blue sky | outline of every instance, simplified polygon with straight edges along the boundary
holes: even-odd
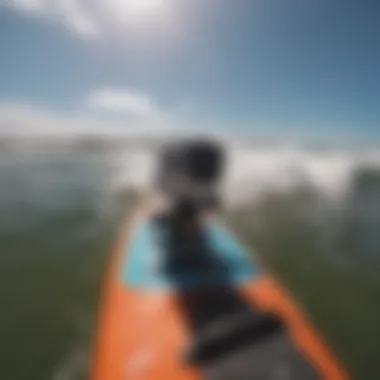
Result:
[[[0,0],[0,119],[4,128],[61,130],[76,131],[96,129],[112,131],[137,130],[144,128],[169,128],[206,129],[248,134],[359,135],[371,138],[379,135],[380,107],[380,4],[375,1],[311,0],[45,0]]]

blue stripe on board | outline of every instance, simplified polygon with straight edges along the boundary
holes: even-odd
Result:
[[[129,248],[125,254],[126,260],[122,273],[122,281],[130,287],[135,287],[145,289],[186,289],[201,286],[240,285],[253,279],[259,274],[259,270],[247,253],[231,236],[228,231],[214,225],[206,228],[202,246],[194,246],[192,251],[190,243],[185,243],[181,246],[177,245],[172,251],[165,244],[167,232],[164,228],[158,228],[149,222],[144,224],[137,230]]]

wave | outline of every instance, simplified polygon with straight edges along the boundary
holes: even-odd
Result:
[[[367,268],[374,272],[371,276],[378,280],[380,235],[376,232],[380,229],[380,151],[376,149],[361,151],[337,149],[319,150],[288,145],[268,147],[228,144],[227,151],[229,159],[225,178],[222,184],[222,196],[227,211],[249,210],[251,219],[257,231],[264,231],[274,237],[274,229],[297,230],[299,234],[307,236],[312,225],[321,253],[338,265],[346,266],[358,273]],[[152,185],[151,181],[155,168],[154,154],[146,148],[119,156],[119,168],[109,186],[114,192],[127,188],[133,188],[139,191],[148,190]]]

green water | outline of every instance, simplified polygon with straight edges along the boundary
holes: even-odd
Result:
[[[322,244],[324,235],[320,230],[290,215],[283,219],[279,209],[272,214],[267,209],[263,214],[246,206],[243,210],[233,212],[229,217],[230,224],[248,248],[253,249],[260,261],[276,275],[294,297],[312,322],[323,334],[324,338],[348,371],[353,380],[372,380],[380,378],[380,367],[378,361],[380,346],[380,270],[379,261],[372,263],[371,267],[361,266],[355,261],[349,265],[343,265],[341,261],[329,259],[326,245]],[[260,225],[265,224],[265,228],[258,228],[257,218]],[[351,240],[359,240],[358,236],[350,236]],[[329,229],[329,222],[325,221],[325,226]]]
[[[36,156],[1,156],[0,163],[0,351],[0,380],[86,380],[89,356],[96,320],[100,290],[109,251],[112,246],[118,225],[123,217],[127,216],[135,199],[131,193],[114,192],[111,185],[118,176],[120,168],[116,160],[106,156],[93,155],[55,156],[40,155]],[[278,222],[260,229],[252,210],[247,208],[230,216],[229,221],[248,246],[258,248],[263,261],[279,274],[306,309],[311,318],[324,332],[326,338],[357,380],[377,380],[380,376],[377,360],[380,338],[380,285],[372,277],[360,276],[329,261],[318,243],[318,232],[309,230],[304,223],[300,227],[295,219],[287,218],[281,227]]]
[[[0,345],[1,349],[0,378],[6,380],[72,380],[85,378],[88,355],[96,319],[100,288],[109,249],[113,243],[116,228],[123,214],[127,214],[131,206],[127,196],[119,197],[110,194],[107,186],[115,170],[112,163],[98,157],[79,156],[75,157],[34,157],[14,158],[3,159],[0,169],[0,181],[2,185],[0,193],[0,299],[1,303],[0,324]]]

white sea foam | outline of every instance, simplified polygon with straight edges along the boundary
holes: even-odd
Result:
[[[249,147],[231,143],[227,148],[228,156],[227,172],[222,187],[223,199],[230,205],[237,205],[250,201],[259,201],[268,191],[278,193],[289,193],[299,186],[306,184],[319,192],[328,199],[339,200],[348,193],[357,170],[363,167],[367,167],[373,169],[380,168],[380,154],[377,150],[361,153],[346,151],[319,152],[290,146],[260,147]],[[119,159],[119,169],[111,187],[118,190],[128,187],[132,187],[140,190],[149,188],[152,184],[156,165],[155,154],[147,149],[142,149],[124,153]]]

